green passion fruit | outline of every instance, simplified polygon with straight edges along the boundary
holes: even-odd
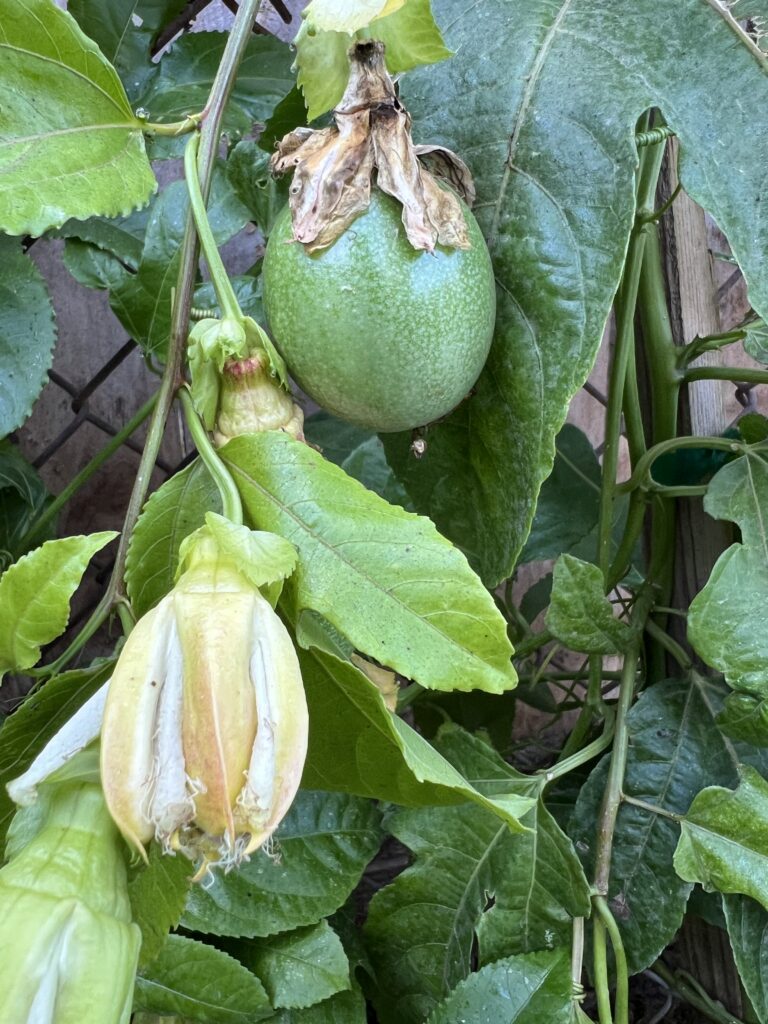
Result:
[[[495,287],[490,257],[479,226],[466,205],[461,203],[471,245],[467,250],[437,246],[432,253],[413,249],[405,235],[400,204],[373,186],[370,205],[329,248],[310,254],[294,239],[290,210],[287,206],[277,218],[267,245],[263,267],[264,307],[274,341],[295,380],[307,394],[326,410],[352,423],[383,432],[406,430],[428,423],[450,412],[470,391],[487,359],[495,320]]]

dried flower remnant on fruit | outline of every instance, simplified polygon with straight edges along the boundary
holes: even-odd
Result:
[[[357,44],[350,50],[350,77],[344,96],[334,112],[335,125],[319,130],[299,128],[284,137],[271,161],[274,173],[294,172],[289,198],[295,239],[311,252],[330,246],[369,205],[372,186],[394,197],[402,205],[402,218],[407,237],[414,248],[433,252],[436,245],[462,249],[471,247],[464,216],[453,191],[438,184],[438,176],[455,187],[470,206],[474,199],[474,188],[468,167],[453,153],[441,147],[415,146],[411,140],[409,115],[397,97],[385,65],[383,43],[372,41]],[[432,172],[422,165],[419,156],[431,165]]]

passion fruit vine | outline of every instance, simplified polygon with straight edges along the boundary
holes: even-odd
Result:
[[[451,152],[437,147],[414,147],[410,138],[410,122],[387,75],[381,43],[364,43],[352,48],[350,83],[335,116],[336,126],[318,131],[298,129],[281,142],[272,165],[277,172],[295,168],[290,203],[279,216],[270,235],[263,264],[264,308],[276,344],[298,384],[325,409],[355,424],[384,432],[411,429],[446,415],[468,394],[484,365],[491,342],[495,313],[495,289],[490,258],[481,231],[467,205],[419,163],[419,151],[471,200],[474,192],[466,166]]]

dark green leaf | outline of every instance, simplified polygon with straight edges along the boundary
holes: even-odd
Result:
[[[318,447],[327,460],[341,466],[346,458],[358,447],[374,436],[371,431],[338,419],[331,414],[321,410],[308,417],[305,422],[305,436],[310,443]]]
[[[109,219],[101,217],[92,217],[85,220],[70,219],[58,229],[50,234],[54,237],[79,240],[115,257],[127,269],[136,270],[141,259],[144,238],[149,220],[153,212],[153,204],[146,208],[135,211],[126,217]]]
[[[72,16],[47,0],[4,0],[0,37],[2,68],[0,75],[0,109],[2,113],[2,156],[0,160],[0,229],[12,235],[39,235],[73,217],[125,214],[146,202],[157,186],[145,153],[141,126],[134,115],[117,74],[92,41],[84,36]]]
[[[556,638],[573,650],[601,654],[616,654],[627,648],[633,637],[633,631],[629,625],[614,616],[612,605],[606,597],[603,574],[597,566],[567,554],[560,557],[554,567],[551,599],[545,623]]]
[[[89,669],[71,671],[54,678],[32,693],[15,712],[5,719],[0,728],[0,845],[2,845],[8,826],[16,808],[6,792],[6,784],[21,775],[30,765],[37,754],[62,726],[103,684],[111,676],[112,662],[106,662]]]
[[[56,335],[53,311],[45,282],[33,263],[21,250],[20,240],[0,236],[0,381],[0,438],[19,427],[29,415],[33,404],[47,380],[47,371],[51,366]]]
[[[768,747],[768,701],[746,693],[737,692],[729,694],[725,701],[723,709],[717,717],[717,725],[725,735],[758,747]]]
[[[308,447],[277,431],[237,438],[221,451],[240,489],[246,512],[255,527],[281,534],[294,543],[299,553],[299,565],[286,588],[297,612],[304,607],[314,609],[346,635],[357,650],[424,686],[439,689],[481,689],[496,693],[511,688],[516,680],[505,623],[492,599],[456,549],[441,537],[427,519],[417,517],[380,499]]]
[[[507,958],[488,965],[459,984],[455,990],[428,1018],[428,1024],[487,1024],[491,1021],[515,1024],[569,1024],[574,1004],[570,974],[570,957],[565,951],[531,953]]]
[[[745,107],[734,115],[710,86],[720,73],[727,75],[731,95],[749,95],[755,104],[768,102],[766,63],[723,5],[692,0],[644,0],[632,5],[594,4],[589,0],[572,0],[568,3],[434,0],[435,15],[455,56],[450,61],[408,74],[402,85],[403,100],[413,115],[415,139],[446,145],[467,159],[478,189],[476,211],[489,243],[498,282],[497,333],[487,366],[472,397],[445,421],[428,429],[426,454],[419,462],[409,456],[410,434],[384,438],[390,460],[418,508],[431,516],[445,535],[461,544],[489,587],[508,577],[529,531],[539,488],[552,466],[555,439],[571,399],[592,366],[621,272],[634,210],[635,125],[642,112],[657,105],[681,141],[681,179],[689,194],[713,214],[746,274],[754,306],[763,313],[768,303],[768,221],[755,225],[754,204],[765,188],[762,168],[768,163],[768,136],[762,136],[756,152],[750,113]],[[737,178],[711,173],[724,152],[742,171]]]
[[[584,433],[570,424],[565,424],[555,440],[555,459],[552,472],[542,486],[530,535],[520,558],[520,563],[554,558],[563,553],[570,553],[575,545],[584,540],[594,529],[598,522],[600,487],[600,466],[591,444]]]
[[[725,895],[723,901],[727,929],[739,975],[760,1024],[768,1024],[768,912],[758,903],[744,896],[736,895]]]
[[[230,282],[234,290],[239,304],[244,314],[251,317],[260,323],[264,323],[264,318],[262,300],[262,285],[261,278],[248,275],[237,275],[230,278]],[[207,282],[198,286],[195,292],[195,306],[207,309],[218,309],[217,300],[214,287],[211,282]]]
[[[71,275],[84,287],[99,290],[116,288],[129,278],[129,273],[117,257],[91,244],[73,238],[66,242],[63,255],[63,263]]]
[[[205,524],[205,513],[209,511],[221,512],[221,503],[217,488],[202,462],[198,460],[165,483],[152,495],[143,510],[132,535],[126,562],[126,583],[135,614],[141,617],[172,589],[178,564],[179,547],[184,538]]]
[[[699,882],[708,891],[715,889],[724,893],[740,893],[755,899],[768,909],[768,785],[752,767],[742,765],[739,772],[740,782],[736,791],[715,786],[702,790],[696,797],[681,824],[681,834],[674,858],[675,869],[682,878],[690,882]]]
[[[140,866],[138,873],[129,881],[128,889],[133,920],[141,927],[142,937],[139,965],[143,967],[151,962],[160,951],[164,944],[169,931],[177,926],[184,908],[194,867],[186,857],[165,855],[158,843],[152,843],[149,854],[149,864]]]
[[[466,804],[456,808],[432,807],[395,813],[387,824],[391,833],[415,853],[415,863],[373,898],[366,926],[367,945],[378,982],[377,1010],[384,1021],[418,1023],[470,972],[477,934],[481,964],[509,955],[570,945],[573,917],[590,914],[589,888],[572,845],[540,801],[522,821],[533,830],[523,835],[513,835],[503,821],[479,806]],[[456,727],[445,727],[438,736],[438,749],[482,792],[490,796],[505,789],[536,796],[539,780],[526,778],[509,767],[490,747]]]
[[[129,333],[148,354],[162,358],[167,347],[171,321],[171,293],[176,284],[181,243],[185,228],[188,205],[186,185],[182,182],[175,182],[164,190],[154,205],[145,236],[141,260],[136,273],[129,275],[110,292],[110,302],[113,310]],[[217,170],[213,179],[208,215],[217,243],[222,244],[239,231],[249,219],[248,212],[233,193],[221,171]]]
[[[156,958],[137,977],[133,1008],[160,1014],[171,1014],[204,1024],[250,1024],[273,1014],[266,994],[258,978],[227,954],[213,947],[182,936],[171,935]]]
[[[358,989],[352,991],[339,993],[331,998],[306,1009],[294,1010],[281,1010],[272,1019],[275,1024],[366,1024],[367,1017],[365,1000]]]
[[[7,441],[0,441],[0,573],[7,565],[28,551],[28,545],[23,539],[37,518],[41,515],[49,501],[50,497],[46,488],[36,471],[23,457],[16,446]],[[49,539],[50,533],[44,534],[38,540]]]
[[[246,206],[265,237],[269,235],[276,217],[287,201],[289,178],[276,179],[270,172],[270,156],[257,146],[253,140],[243,140],[235,146],[229,156],[227,163],[227,174],[230,182],[241,202]]]
[[[192,930],[220,935],[262,937],[314,923],[338,909],[356,886],[366,865],[378,849],[382,836],[379,813],[371,802],[344,795],[302,790],[277,831],[271,854],[259,849],[238,871],[227,874],[216,873],[210,886],[191,889],[182,923]]]
[[[247,957],[247,963],[262,981],[275,1008],[299,1009],[309,1007],[351,987],[349,964],[340,940],[326,920],[316,924],[279,935],[257,944]]]
[[[274,152],[276,144],[287,134],[298,127],[307,126],[307,111],[301,91],[295,85],[274,108],[271,114],[266,120],[263,132],[259,135],[258,144],[263,150],[270,155]]]
[[[412,512],[412,507],[406,491],[397,479],[387,462],[382,441],[374,434],[352,451],[342,463],[342,467],[347,474],[361,482],[370,490],[378,494],[391,504],[399,505]]]
[[[744,325],[746,330],[746,336],[744,340],[744,349],[751,357],[760,362],[768,363],[768,324],[761,318],[756,318]]]
[[[353,665],[329,654],[314,650],[299,652],[311,723],[308,752],[303,779],[304,785],[343,791],[409,806],[448,805],[474,800],[500,817],[514,830],[523,831],[518,819],[532,807],[533,799],[508,791],[488,798],[479,793],[463,776],[414,730],[388,710],[377,687]]]
[[[628,796],[676,814],[684,814],[702,784],[736,780],[734,753],[718,733],[713,721],[722,696],[708,681],[696,676],[691,680],[672,680],[659,683],[642,694],[628,716],[629,742],[627,765],[623,790]],[[672,865],[680,828],[673,820],[624,802],[619,812],[613,847],[609,901],[623,938],[631,973],[639,972],[652,963],[673,938],[681,924],[691,886],[680,880]],[[597,824],[609,762],[605,758],[592,772],[578,799],[569,832],[591,871]]]
[[[140,105],[149,111],[152,121],[177,121],[205,107],[214,77],[220,63],[227,37],[224,32],[196,32],[182,35],[162,59],[155,74],[140,98]],[[268,117],[277,103],[289,92],[294,83],[290,68],[292,56],[287,45],[270,36],[253,36],[249,41],[238,70],[237,79],[226,109],[224,124],[226,129],[245,134],[250,131],[253,121],[262,121]]]

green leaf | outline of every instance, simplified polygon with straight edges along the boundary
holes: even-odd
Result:
[[[433,64],[452,56],[452,51],[447,48],[432,13],[430,0],[408,0],[405,4],[393,13],[377,20],[360,34],[382,41],[386,48],[385,52],[387,67],[392,74],[408,71],[421,65]]]
[[[140,516],[132,535],[126,562],[126,580],[128,592],[135,614],[140,618],[173,588],[178,564],[180,546],[185,537],[204,525],[206,512],[210,510],[220,511],[221,505],[217,488],[202,462],[196,461],[164,483],[149,499]]]
[[[351,987],[349,964],[340,940],[326,920],[316,924],[279,935],[258,944],[247,956],[247,963],[262,981],[274,1008],[307,1008]]]
[[[9,234],[38,236],[72,217],[127,214],[131,208],[145,203],[157,186],[145,153],[140,124],[134,115],[115,70],[79,28],[73,17],[48,0],[4,0],[0,39],[0,52],[4,56],[0,78],[0,108],[4,112],[0,137],[0,228]]]
[[[743,543],[731,545],[718,559],[707,583],[691,603],[688,619],[688,637],[697,652],[706,663],[722,672],[731,687],[753,691],[758,695],[768,695],[768,651],[761,608],[768,594],[768,465],[757,454],[748,453],[721,468],[710,482],[704,505],[706,511],[715,518],[732,520],[740,526]]]
[[[440,536],[429,521],[392,506],[357,483],[310,448],[277,431],[237,438],[221,450],[242,494],[245,509],[254,526],[284,535],[299,551],[299,565],[287,588],[296,609],[313,608],[343,633],[360,652],[427,687],[439,689],[480,689],[500,693],[516,683],[505,623],[493,601],[457,550]]]
[[[491,1021],[503,1021],[508,1024],[570,1024],[573,1003],[569,954],[559,951],[531,953],[507,958],[488,965],[459,984],[454,991],[428,1018],[427,1024],[485,1024]]]
[[[136,274],[127,274],[110,292],[110,305],[128,332],[148,354],[163,359],[167,346],[171,323],[171,296],[177,280],[180,249],[185,229],[188,206],[187,190],[184,182],[178,181],[166,188],[155,203],[145,237],[141,259]],[[221,168],[216,168],[207,212],[217,243],[221,245],[239,231],[249,221],[249,214],[228,185]]]
[[[63,253],[63,263],[71,275],[83,286],[93,289],[110,289],[118,286],[125,281],[127,274],[125,267],[118,258],[94,245],[73,238],[67,241]]]
[[[555,439],[555,459],[552,472],[542,486],[530,535],[520,558],[520,563],[556,558],[562,553],[573,553],[573,549],[592,533],[598,522],[600,487],[600,466],[590,441],[582,431],[567,423]]]
[[[216,935],[262,937],[312,924],[338,909],[356,886],[368,862],[377,851],[382,837],[379,812],[371,802],[343,795],[301,790],[275,835],[275,842],[271,855],[260,849],[236,872],[228,874],[215,873],[210,887],[195,886],[190,892],[182,922],[186,928]]]
[[[24,773],[39,752],[61,727],[103,684],[111,675],[113,662],[105,662],[88,669],[71,671],[55,677],[31,693],[24,701],[0,726],[0,848],[16,808],[6,791],[6,784]]]
[[[739,771],[740,783],[735,791],[717,786],[702,790],[696,797],[681,823],[681,834],[674,858],[674,866],[681,878],[689,882],[698,882],[708,891],[715,889],[724,893],[740,893],[751,897],[768,909],[768,785],[753,768],[742,764]]]
[[[0,678],[8,671],[22,671],[33,666],[39,658],[41,647],[55,639],[65,630],[69,617],[69,603],[91,558],[117,535],[113,530],[85,536],[77,536],[49,541],[25,556],[5,571],[0,579]]]
[[[410,434],[383,438],[388,456],[419,511],[430,515],[444,534],[461,545],[489,587],[509,576],[530,528],[539,488],[553,466],[554,442],[572,397],[589,374],[620,277],[633,216],[637,153],[633,138],[638,117],[650,107],[659,107],[679,138],[682,154],[680,172],[686,191],[711,213],[728,238],[747,278],[751,299],[759,314],[768,310],[768,220],[755,225],[754,200],[764,189],[763,169],[768,163],[768,135],[761,135],[756,149],[749,110],[731,111],[710,86],[719,75],[727,76],[730,96],[748,96],[755,105],[768,103],[766,63],[723,5],[692,0],[642,0],[628,5],[510,0],[434,0],[435,15],[455,56],[445,63],[412,72],[402,82],[401,97],[413,116],[415,140],[444,144],[468,160],[477,188],[476,213],[488,240],[498,283],[497,329],[489,360],[472,397],[444,421],[428,429],[426,454],[418,462],[409,455]],[[725,153],[742,172],[736,177],[712,173]]]
[[[272,1019],[275,1024],[366,1024],[367,1019],[366,1004],[361,992],[356,989],[349,992],[342,992],[309,1008],[297,1010],[281,1010]]]
[[[740,978],[744,986],[752,1008],[761,1024],[768,1024],[768,912],[759,904],[747,897],[736,895],[725,895],[723,901],[727,930]]]
[[[139,99],[141,106],[148,110],[153,121],[179,121],[189,113],[204,110],[213,80],[220,63],[227,37],[225,32],[195,32],[182,35],[162,58],[153,77]],[[268,117],[277,103],[288,93],[294,84],[290,69],[292,56],[287,45],[271,36],[253,36],[248,42],[224,116],[224,129],[245,134],[250,131],[253,121],[262,121]]]
[[[296,52],[297,85],[302,90],[307,109],[307,117],[310,122],[335,106],[343,95],[349,75],[347,53],[352,41],[346,33],[330,31],[310,32],[306,21],[301,27],[295,40]]]
[[[28,550],[27,543],[21,543],[35,521],[43,512],[50,499],[47,489],[35,469],[23,457],[14,444],[6,440],[0,442],[0,573],[7,563],[15,560]],[[44,532],[43,539],[48,539]]]
[[[764,363],[768,363],[768,325],[762,318],[756,318],[744,325],[746,332],[746,336],[743,343],[745,351],[753,358],[757,361]]]
[[[343,421],[321,409],[307,418],[304,425],[305,436],[310,443],[318,448],[327,459],[337,465],[342,465],[351,454],[374,435],[371,431]]]
[[[265,237],[269,235],[276,217],[287,201],[289,178],[276,179],[270,172],[270,155],[251,140],[245,140],[238,143],[231,152],[227,161],[227,176],[238,197],[248,209]],[[295,121],[289,130],[295,128]]]
[[[400,8],[407,0],[310,0],[303,15],[313,31],[339,31],[350,35],[359,29],[364,28],[371,22],[379,19],[388,12],[386,8],[395,9]]]
[[[725,701],[723,709],[717,716],[717,724],[723,734],[757,747],[768,747],[768,701],[746,693],[737,692],[729,694]]]
[[[554,567],[551,600],[545,623],[557,639],[574,650],[602,654],[616,654],[625,649],[632,640],[634,634],[630,626],[614,616],[612,605],[605,596],[605,586],[602,572],[598,567],[567,554],[558,559]]]
[[[184,8],[184,0],[70,0],[67,7],[85,33],[96,42],[104,55],[118,71],[129,95],[135,97],[154,67],[150,59],[150,48],[159,30]]]
[[[410,500],[405,490],[395,476],[387,461],[382,442],[376,435],[373,435],[353,450],[341,464],[345,472],[391,504],[396,504],[412,511]]]
[[[642,693],[628,715],[629,746],[623,790],[628,795],[674,814],[685,813],[702,784],[736,781],[734,752],[718,733],[713,720],[723,695],[712,682],[695,675],[689,680],[671,680],[656,684]],[[609,902],[621,932],[631,974],[647,968],[671,941],[681,925],[691,888],[676,875],[673,858],[680,827],[671,819],[622,802],[614,835]],[[595,841],[608,766],[607,757],[592,771],[579,796],[568,831],[591,874]]]
[[[386,822],[392,834],[413,851],[416,860],[390,885],[378,891],[371,904],[365,931],[369,952],[379,984],[376,1005],[382,1019],[397,1022],[421,1021],[470,972],[478,941],[480,964],[509,955],[570,945],[573,917],[590,915],[590,890],[573,847],[539,799],[523,822],[533,830],[521,836],[512,834],[504,822],[480,806],[434,807],[397,812]],[[520,775],[483,742],[455,727],[444,727],[439,734],[437,748],[485,795],[511,789],[536,797],[540,781]]]
[[[213,947],[180,935],[171,935],[156,958],[137,976],[133,1010],[144,1010],[151,1013],[176,1015],[205,1024],[250,1024],[270,1016],[272,1012],[266,993],[258,978],[227,954]]]
[[[303,778],[303,785],[366,796],[407,806],[448,805],[473,800],[505,821],[517,833],[526,830],[518,819],[532,808],[533,799],[508,790],[487,798],[474,787],[463,776],[414,730],[388,710],[377,687],[355,666],[321,650],[298,651],[312,724]]]
[[[135,211],[126,217],[108,219],[100,217],[92,217],[85,220],[70,219],[58,229],[50,233],[54,237],[85,242],[105,253],[112,255],[123,265],[123,269],[136,270],[141,258],[144,239],[149,221],[154,211],[154,202],[147,207]]]
[[[150,963],[162,949],[169,931],[177,926],[182,914],[194,869],[188,859],[182,855],[168,856],[156,842],[150,848],[148,865],[140,865],[138,873],[129,881],[128,890],[133,921],[141,927],[142,937],[139,964],[141,968]]]
[[[0,390],[0,438],[19,427],[29,415],[33,404],[47,380],[47,372],[51,365],[56,337],[54,314],[45,282],[33,262],[21,251],[20,240],[0,236],[0,379],[4,383]],[[0,217],[2,208],[2,196],[0,191]]]
[[[266,153],[270,155],[274,152],[276,145],[284,136],[298,127],[305,127],[308,121],[307,111],[302,94],[298,86],[294,86],[290,91],[275,107],[271,114],[267,119],[263,131],[259,137],[258,142],[259,147]]]

